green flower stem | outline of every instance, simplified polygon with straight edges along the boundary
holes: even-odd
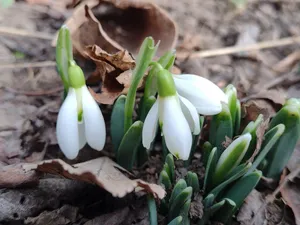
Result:
[[[150,96],[154,96],[155,95],[157,91],[155,79],[155,75],[158,73],[159,69],[157,66],[153,66],[149,72],[145,85],[144,94],[144,99],[148,99]],[[175,51],[167,51],[158,61],[158,62],[164,69],[169,70],[173,65],[175,58]]]
[[[125,104],[124,123],[124,132],[125,134],[132,124],[133,120],[132,117],[133,113],[136,94],[137,89],[141,79],[142,79],[155,53],[158,46],[158,45],[154,46],[154,41],[152,37],[147,37],[144,41],[141,47],[137,58],[136,65],[135,69],[133,70],[132,77],[132,81],[129,89],[128,92]]]
[[[157,219],[157,213],[156,204],[154,199],[152,195],[149,194],[148,197],[148,203],[149,215],[149,219],[150,225],[156,225],[158,224]]]
[[[70,66],[70,62],[74,62],[73,58],[72,45],[69,29],[68,29],[65,25],[60,28],[57,41],[56,48],[56,59],[57,69],[60,76],[63,82],[65,94],[66,92],[67,94],[69,86],[68,71],[68,67]]]

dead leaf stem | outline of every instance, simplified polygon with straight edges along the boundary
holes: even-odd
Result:
[[[54,89],[50,90],[34,91],[31,92],[27,91],[16,90],[10,87],[5,87],[5,90],[12,93],[24,95],[29,96],[35,96],[52,95],[56,95],[60,92],[63,91],[64,87],[58,87]]]
[[[33,68],[48,67],[52,67],[56,66],[56,62],[54,61],[45,61],[41,62],[26,62],[20,63],[4,64],[0,65],[0,69],[9,69],[26,68]]]
[[[300,43],[300,36],[296,36],[294,37],[289,37],[276,40],[270,40],[249,45],[245,46],[235,46],[216,49],[203,51],[199,51],[191,53],[185,52],[178,52],[177,54],[177,58],[181,59],[190,58],[205,58],[223,55],[227,55],[236,53],[252,51],[271,48],[280,47],[297,43]]]
[[[23,30],[18,28],[0,27],[0,34],[3,35],[24,36],[23,37],[37,38],[39,39],[50,40],[50,41],[53,39],[54,35],[43,32],[33,31]]]

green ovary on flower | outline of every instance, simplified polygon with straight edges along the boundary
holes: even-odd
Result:
[[[174,82],[172,75],[168,70],[162,69],[157,73],[157,79],[158,93],[160,97],[176,96],[176,90]]]
[[[78,66],[74,64],[73,64],[68,68],[69,84],[69,85],[75,89],[81,88],[81,87],[85,85],[85,78],[82,69]]]

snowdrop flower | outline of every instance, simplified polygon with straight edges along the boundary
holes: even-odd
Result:
[[[99,107],[91,95],[86,85],[83,73],[80,67],[74,64],[70,66],[68,70],[69,78],[69,87],[67,96],[60,109],[58,116],[56,129],[58,144],[60,148],[67,158],[72,159],[76,158],[80,149],[87,143],[93,148],[97,150],[102,150],[105,143],[106,133],[104,120]]]
[[[189,74],[184,74],[180,75],[173,75],[175,85],[177,91],[179,95],[185,98],[196,108],[198,113],[205,115],[214,115],[220,113],[222,110],[222,106],[221,102],[228,103],[228,99],[223,91],[216,85],[207,79],[204,78],[197,75]]]
[[[156,134],[158,122],[162,131],[162,133],[165,139],[166,145],[170,152],[176,157],[183,160],[187,160],[189,157],[192,144],[192,132],[196,135],[200,133],[200,129],[199,116],[195,107],[183,97],[179,97],[176,91],[174,81],[171,73],[167,70],[161,69],[157,75],[158,97],[156,101],[150,110],[145,120],[142,135],[142,141],[145,148],[149,149],[152,142]]]

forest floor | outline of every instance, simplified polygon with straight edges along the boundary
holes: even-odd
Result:
[[[176,46],[178,57],[174,65],[184,73],[197,74],[211,80],[223,88],[230,82],[237,87],[242,101],[255,100],[254,109],[269,115],[278,109],[286,98],[300,97],[300,80],[299,71],[300,51],[299,44],[292,43],[249,52],[227,53],[222,49],[220,54],[213,52],[207,56],[199,55],[199,51],[213,50],[231,46],[237,48],[262,42],[270,42],[284,38],[300,37],[300,1],[250,0],[239,8],[227,0],[215,0],[203,1],[199,0],[163,1],[156,0],[157,4],[168,12],[178,26],[178,40]],[[72,8],[67,9],[58,1],[17,1],[7,8],[0,8],[0,172],[25,162],[35,162],[47,159],[61,158],[68,162],[58,148],[55,133],[56,118],[62,99],[62,85],[55,66],[55,49],[51,44],[57,30],[74,13]],[[144,195],[129,194],[124,198],[114,198],[107,192],[97,186],[78,181],[69,180],[53,175],[43,175],[38,184],[34,183],[25,187],[21,185],[17,188],[8,188],[1,173],[0,179],[0,209],[0,224],[83,224],[87,225],[100,224],[115,225],[120,224],[129,225],[134,224],[139,225],[148,224],[148,210]],[[277,195],[277,199],[261,218],[268,224],[295,224],[295,217],[299,219],[299,209],[283,200]],[[158,150],[151,154],[151,162],[143,173],[133,172],[138,176],[155,183],[162,164],[161,154]],[[103,152],[92,151],[86,147],[72,163],[83,162],[103,155],[113,157],[110,140],[107,136],[107,144]],[[253,196],[252,214],[257,207],[256,203],[264,201],[266,194],[272,193],[272,189],[262,192],[256,192]],[[78,58],[79,63],[83,68],[87,77],[91,75],[95,67],[91,61]],[[297,148],[287,168],[291,171],[297,169],[300,161],[300,148]],[[101,109],[108,124],[112,107],[108,105],[102,105]],[[293,197],[300,203],[300,191]],[[300,182],[295,180],[299,191]]]

